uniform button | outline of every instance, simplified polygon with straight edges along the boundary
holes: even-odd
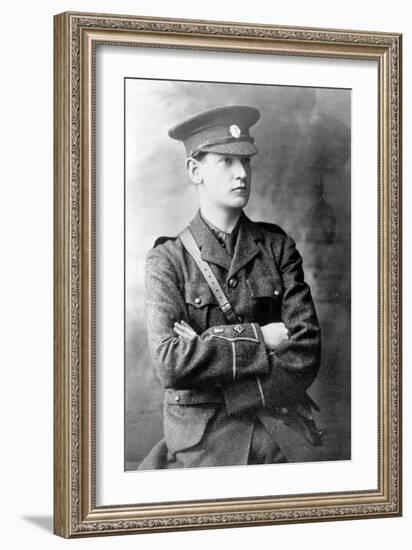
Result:
[[[237,278],[233,277],[234,278],[229,279],[229,285],[231,288],[235,288],[237,286],[238,282]]]
[[[286,407],[282,407],[280,410],[280,411],[282,414],[286,414],[288,413],[288,409]]]
[[[180,401],[180,396],[178,395],[175,396],[175,401],[178,402]]]
[[[195,304],[199,305],[201,303],[201,299],[202,298],[198,297],[194,300],[195,302]]]
[[[280,292],[279,290],[275,290],[274,293],[275,296],[279,296]]]

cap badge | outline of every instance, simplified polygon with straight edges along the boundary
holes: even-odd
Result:
[[[235,124],[230,126],[229,131],[232,137],[233,137],[237,139],[240,137],[241,133],[241,132],[240,128],[236,125]]]

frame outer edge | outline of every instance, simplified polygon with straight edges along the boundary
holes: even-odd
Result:
[[[376,500],[369,503],[351,502],[320,509],[314,506],[301,512],[294,508],[279,511],[214,512],[200,516],[194,511],[178,516],[136,518],[126,513],[134,507],[121,507],[110,511],[115,517],[97,517],[94,503],[89,492],[93,487],[93,480],[90,476],[90,441],[86,435],[90,426],[90,390],[88,374],[90,355],[86,350],[88,338],[82,335],[90,320],[88,311],[84,312],[90,296],[84,286],[90,284],[90,258],[87,246],[90,236],[85,225],[90,214],[87,190],[83,187],[89,180],[89,164],[84,171],[83,163],[90,144],[86,135],[89,123],[84,124],[84,95],[88,73],[81,70],[79,43],[83,28],[94,30],[96,14],[67,12],[54,17],[54,107],[55,115],[54,138],[54,224],[55,230],[54,253],[54,328],[55,332],[54,353],[55,362],[54,399],[55,414],[54,435],[54,533],[66,538],[110,534],[156,532],[300,522],[394,516],[401,514],[401,440],[400,436],[401,378],[400,368],[401,322],[401,227],[401,34],[355,32],[321,29],[304,29],[295,36],[296,29],[285,28],[278,37],[278,27],[243,24],[135,17],[102,15],[100,31],[138,31],[147,37],[164,35],[168,39],[175,34],[193,40],[200,36],[212,39],[215,35],[238,40],[236,29],[241,29],[249,41],[247,51],[255,38],[255,34],[245,32],[259,30],[258,41],[264,38],[290,47],[297,42],[297,51],[313,43],[310,51],[306,49],[301,55],[311,55],[319,49],[318,39],[329,44],[321,54],[333,57],[348,51],[356,44],[362,48],[351,53],[356,58],[371,55],[386,57],[385,80],[384,148],[382,182],[386,188],[382,229],[386,231],[384,251],[390,266],[385,272],[386,288],[384,295],[387,321],[385,351],[388,375],[383,386],[387,407],[384,418],[385,466],[385,502]]]
[[[403,203],[403,104],[403,80],[402,76],[403,64],[403,37],[401,34],[398,38],[399,55],[398,74],[397,76],[399,84],[398,97],[399,106],[398,117],[399,139],[399,172],[398,176],[399,186],[399,216],[398,220],[399,250],[399,286],[398,307],[400,322],[398,333],[399,345],[399,406],[398,410],[399,420],[399,433],[398,431],[399,447],[398,463],[399,473],[398,487],[399,493],[399,515],[403,516],[403,442],[402,438],[403,430],[403,361],[402,357],[403,343],[403,336],[402,331],[403,321],[403,304],[402,300],[403,292],[403,259],[402,255],[403,245],[403,211],[402,207]]]
[[[394,108],[393,123],[395,127],[396,138],[393,143],[392,156],[397,159],[396,171],[394,175],[394,181],[397,186],[396,203],[397,214],[395,228],[394,226],[396,253],[396,281],[392,283],[396,296],[393,306],[397,318],[396,335],[397,342],[396,355],[394,359],[395,368],[397,367],[397,408],[393,417],[393,422],[397,437],[396,442],[398,446],[397,453],[397,473],[396,486],[398,493],[397,509],[399,517],[403,515],[403,443],[402,439],[403,429],[402,423],[403,419],[402,412],[403,405],[402,398],[403,382],[402,377],[403,373],[402,356],[403,345],[402,338],[402,301],[403,289],[402,270],[403,266],[402,253],[403,240],[402,227],[402,174],[403,166],[402,162],[403,146],[402,126],[403,114],[403,82],[402,78],[403,58],[403,35],[399,34],[395,38],[397,57],[396,72],[392,75],[396,86],[396,94],[393,100]]]
[[[71,433],[70,410],[71,406],[70,387],[70,268],[70,146],[70,106],[69,99],[70,80],[69,19],[64,13],[54,17],[54,165],[53,169],[54,173],[54,382],[54,461],[53,532],[57,535],[68,538],[71,530],[71,506],[70,502],[71,488],[70,460]]]

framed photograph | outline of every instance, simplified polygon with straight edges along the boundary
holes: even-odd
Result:
[[[401,509],[401,38],[399,34],[64,12],[55,17],[55,254],[54,478],[55,482],[54,533],[64,537],[262,525],[293,522],[399,516]]]

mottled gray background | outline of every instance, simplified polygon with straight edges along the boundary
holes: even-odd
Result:
[[[261,111],[261,120],[251,129],[260,153],[252,159],[252,195],[245,213],[254,220],[273,222],[281,226],[294,238],[303,257],[306,279],[311,287],[322,330],[322,365],[319,375],[309,392],[321,407],[319,423],[327,433],[326,457],[331,460],[350,458],[350,144],[351,90],[258,85],[126,79],[125,132],[126,161],[125,292],[126,301],[125,322],[126,335],[125,374],[125,469],[134,469],[151,448],[162,436],[162,388],[155,376],[147,346],[144,304],[144,257],[159,235],[176,235],[192,219],[197,209],[196,191],[185,172],[183,145],[169,138],[166,132],[172,125],[197,112],[220,105],[240,103],[256,106]]]

